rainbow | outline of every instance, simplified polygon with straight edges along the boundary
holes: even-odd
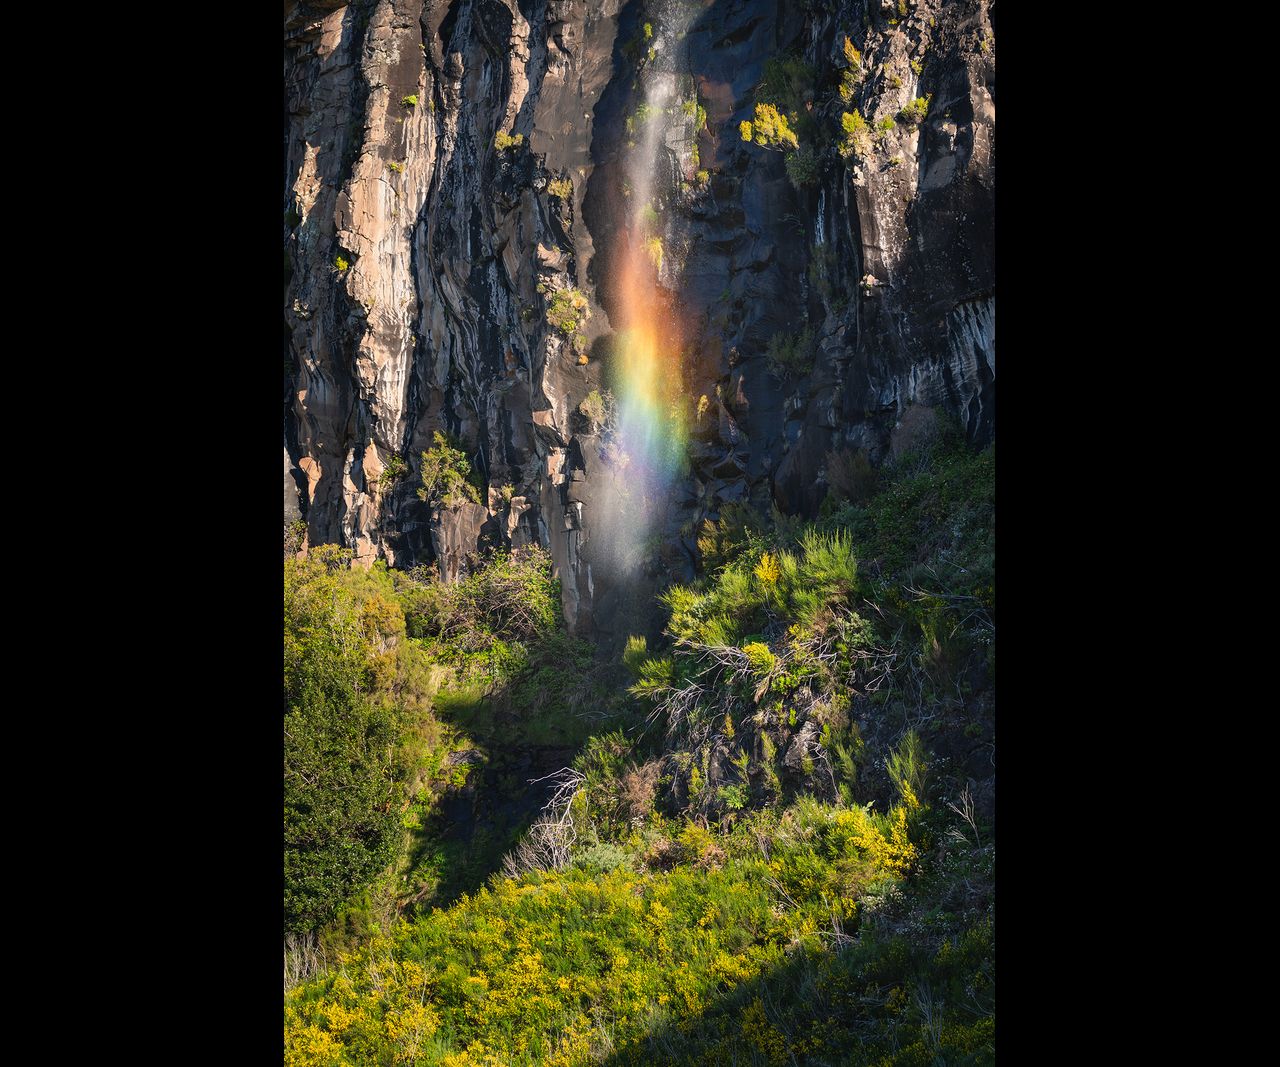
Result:
[[[687,398],[683,392],[680,362],[681,330],[669,295],[658,286],[653,239],[646,237],[644,227],[637,224],[627,232],[620,276],[619,292],[623,318],[616,336],[613,379],[618,411],[616,441],[622,455],[626,457],[626,474],[651,498],[666,488],[683,462],[687,438]]]

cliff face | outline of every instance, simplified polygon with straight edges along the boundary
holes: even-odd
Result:
[[[544,543],[557,561],[570,626],[606,639],[644,630],[650,596],[666,576],[690,577],[699,525],[733,501],[813,514],[825,495],[829,457],[863,449],[879,463],[930,407],[957,416],[975,443],[994,438],[994,37],[989,0],[810,0],[630,0],[317,0],[285,4],[286,510],[306,517],[309,544],[344,543],[363,561],[436,562],[448,576],[481,544]],[[679,375],[689,433],[686,457],[636,551],[620,559],[617,485],[629,476],[600,424],[578,410],[587,395],[615,386],[614,335],[625,313],[619,256],[641,125],[659,123],[649,170],[658,282],[681,329]],[[783,152],[743,140],[738,129],[780,78],[759,89],[769,60],[787,54],[804,63],[806,85],[793,94],[807,121],[808,172],[789,178]],[[417,498],[419,458],[442,429],[460,441],[486,488],[480,504],[436,509]],[[577,339],[548,323],[550,302],[565,289],[581,290],[591,311]],[[855,110],[870,130],[857,153],[841,143],[841,116]],[[766,353],[788,337],[803,356],[784,374]],[[647,93],[666,78],[672,106],[646,109]],[[912,100],[928,97],[927,113],[914,122]]]

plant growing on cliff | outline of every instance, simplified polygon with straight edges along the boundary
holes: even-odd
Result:
[[[350,266],[350,262],[340,254],[338,254],[335,259],[335,268],[338,273],[342,273],[348,270]]]
[[[857,85],[862,78],[861,54],[846,35],[844,39],[843,51],[846,68],[842,74],[838,92],[841,101],[847,104],[852,100]]]
[[[916,125],[923,122],[927,114],[932,94],[928,94],[924,97],[917,97],[900,111],[897,116],[899,122],[908,125]]]
[[[645,242],[645,250],[656,270],[660,272],[663,259],[663,247],[661,239],[655,236]]]
[[[842,113],[841,123],[844,136],[839,145],[839,151],[845,159],[864,157],[870,152],[872,143],[871,135],[868,125],[858,109],[851,112]]]
[[[553,293],[546,312],[546,320],[549,325],[569,338],[573,338],[590,317],[590,310],[587,299],[581,291],[575,288],[565,288]]]
[[[755,106],[754,121],[744,121],[740,123],[740,134],[743,141],[752,142],[762,147],[783,150],[796,150],[799,146],[798,138],[790,127],[786,116],[782,114],[771,104],[762,103]]]
[[[506,131],[498,130],[495,136],[495,148],[499,151],[505,151],[519,148],[523,143],[524,138],[522,134],[508,134]]]
[[[419,101],[417,94],[410,94],[402,97],[401,104],[403,107],[410,108],[416,107]]]
[[[578,410],[595,424],[600,425],[604,422],[606,415],[606,402],[599,390],[592,390],[581,402]]]
[[[404,460],[398,455],[392,455],[388,459],[378,481],[379,487],[385,489],[402,479],[408,473],[408,467]]]
[[[770,340],[766,350],[766,357],[770,370],[778,377],[798,377],[811,372],[813,364],[813,330],[807,327],[797,335],[781,331],[775,334]]]
[[[807,145],[794,152],[787,155],[785,161],[785,168],[789,179],[794,187],[799,189],[811,186],[818,181],[821,171],[820,161],[815,153]]]
[[[422,476],[423,486],[418,491],[419,498],[428,503],[449,508],[457,508],[466,502],[479,503],[478,489],[470,482],[471,466],[463,451],[451,447],[446,437],[439,431],[434,431],[434,448],[422,453]]]
[[[573,190],[573,185],[571,180],[567,178],[549,180],[548,187],[549,192],[558,198],[563,202],[567,204],[571,199]]]

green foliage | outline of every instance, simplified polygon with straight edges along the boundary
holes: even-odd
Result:
[[[563,202],[567,204],[571,200],[573,189],[573,185],[571,180],[567,178],[561,179],[552,179],[548,184],[548,190]]]
[[[924,121],[927,115],[932,94],[928,94],[924,97],[918,97],[914,99],[899,112],[897,116],[899,122],[909,125],[918,124]]]
[[[518,149],[523,143],[524,139],[522,134],[510,134],[500,129],[496,133],[494,142],[495,148],[499,151],[504,151]]]
[[[402,107],[411,108],[415,107],[418,103],[418,96],[415,94],[410,94],[402,97],[401,102]]]
[[[924,798],[927,769],[921,740],[916,730],[909,730],[903,736],[898,746],[886,761],[888,774],[904,803],[914,806]]]
[[[466,502],[479,503],[479,491],[471,481],[471,467],[464,452],[451,446],[447,438],[438,429],[433,435],[434,447],[422,454],[422,466],[421,470],[423,485],[418,491],[419,498],[431,504],[448,508],[457,508]]]
[[[790,127],[786,116],[780,113],[773,105],[762,103],[755,106],[754,121],[743,121],[740,125],[740,133],[743,141],[752,141],[760,147],[796,150],[799,144],[796,134]]]
[[[843,113],[841,121],[844,136],[839,146],[840,152],[846,159],[864,157],[870,152],[872,143],[867,123],[859,111]]]
[[[796,335],[783,331],[775,334],[770,340],[765,353],[768,367],[776,377],[800,377],[811,372],[813,365],[813,330],[807,327]]]
[[[647,640],[643,635],[632,635],[628,638],[623,655],[623,661],[633,675],[639,675],[645,662],[649,658]]]
[[[591,315],[586,295],[576,288],[566,288],[553,292],[546,313],[546,322],[566,336],[572,338],[578,331],[580,326],[586,323]]]
[[[811,148],[805,146],[792,153],[788,154],[785,160],[785,168],[789,179],[795,188],[800,189],[816,184],[820,177],[821,171],[820,161]]]
[[[387,165],[389,169],[396,173],[401,173],[403,170],[403,165],[395,161],[388,161]]]
[[[603,423],[606,415],[606,406],[604,398],[598,390],[592,390],[579,405],[578,410],[593,423],[598,425]]]
[[[655,236],[645,240],[645,251],[656,270],[660,271],[663,259],[663,247],[661,239]]]
[[[340,274],[348,270],[350,266],[350,261],[345,258],[340,254],[338,254],[335,259],[335,268]]]
[[[323,558],[285,560],[284,661],[284,912],[286,931],[311,930],[334,917],[342,905],[393,859],[398,843],[399,806],[406,795],[407,762],[403,739],[410,714],[420,706],[393,695],[410,684],[417,700],[425,690],[417,652],[404,641],[405,623],[385,572],[356,572],[331,568]]]
[[[380,488],[385,490],[405,477],[408,472],[408,465],[400,456],[393,454],[387,458],[386,463],[379,477],[378,483]]]
[[[761,101],[775,101],[779,109],[791,116],[794,124],[797,115],[806,114],[806,106],[812,102],[815,77],[815,71],[800,56],[784,56],[771,57],[764,65],[763,78],[757,92],[757,99]]]

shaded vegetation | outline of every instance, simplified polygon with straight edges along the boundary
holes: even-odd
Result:
[[[429,571],[360,577],[311,553],[312,583],[353,591],[329,598],[357,621],[377,597],[395,606],[362,626],[372,661],[404,645],[406,666],[385,663],[376,677],[389,690],[420,655],[440,677],[431,712],[451,732],[434,751],[474,754],[442,771],[467,778],[440,795],[488,794],[495,811],[529,795],[516,779],[556,771],[523,819],[492,821],[480,848],[452,842],[443,805],[428,814],[401,863],[435,908],[368,924],[339,963],[286,995],[287,1064],[980,1064],[994,1060],[993,857],[990,759],[994,686],[993,449],[975,453],[953,425],[877,471],[861,453],[828,456],[829,497],[816,524],[736,506],[705,522],[698,538],[702,576],[663,593],[668,619],[660,641],[631,637],[618,663],[602,661],[563,631],[548,558],[537,549],[493,556],[447,587]],[[520,857],[514,879],[494,872],[499,852]],[[375,676],[345,665],[337,678],[367,688]]]

